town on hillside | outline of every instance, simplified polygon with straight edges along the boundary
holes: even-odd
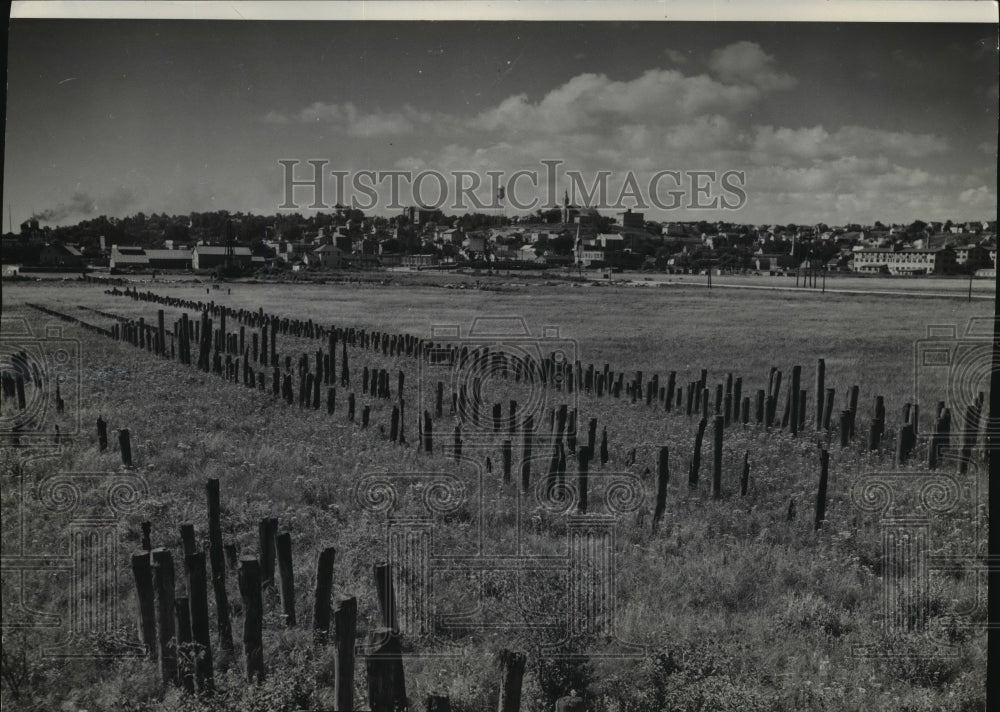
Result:
[[[103,216],[69,226],[49,227],[32,218],[1,237],[4,275],[36,271],[109,271],[113,274],[188,272],[224,277],[341,270],[430,269],[466,268],[496,270],[635,270],[687,274],[789,274],[801,269],[880,275],[940,275],[995,276],[996,263],[996,221],[886,223],[833,225],[770,224],[764,225],[700,221],[654,222],[631,210],[605,216],[595,209],[570,205],[521,216],[480,213],[446,215],[437,209],[412,206],[391,217],[367,216],[362,211],[336,206],[335,211],[308,216],[285,214],[268,216],[218,211],[178,216],[139,213],[122,219]]]

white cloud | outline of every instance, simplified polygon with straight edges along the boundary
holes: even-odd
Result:
[[[741,84],[748,83],[767,91],[790,89],[798,83],[795,78],[777,68],[773,56],[766,54],[756,42],[740,41],[717,50],[712,53],[709,60],[709,66],[716,75],[725,82],[732,84]]]

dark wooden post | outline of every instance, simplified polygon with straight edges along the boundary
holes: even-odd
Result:
[[[586,513],[588,504],[588,472],[590,453],[586,447],[580,447],[577,454],[578,462],[578,478],[579,498],[577,510],[580,513]]]
[[[398,433],[399,419],[400,415],[398,405],[394,405],[391,413],[390,424],[390,434],[389,438],[391,442],[396,442],[398,437]]]
[[[398,623],[396,602],[391,572],[391,565],[387,563],[382,563],[374,565],[374,574],[382,627],[398,631]]]
[[[212,579],[217,611],[217,622],[221,647],[225,650],[233,650],[232,626],[229,616],[228,596],[226,587],[225,558],[222,539],[221,520],[220,487],[218,478],[207,479],[206,486],[208,513],[209,553],[212,572]]]
[[[333,583],[333,571],[336,553],[334,547],[327,547],[321,551],[318,558],[315,590],[313,619],[314,639],[320,643],[326,643],[329,637],[331,609],[331,598]]]
[[[275,566],[275,542],[277,522],[276,518],[263,518],[259,524],[259,545],[258,549],[260,574],[262,579],[262,584],[266,586],[273,586]]]
[[[711,491],[713,499],[718,499],[722,497],[721,486],[723,451],[723,435],[725,424],[723,416],[716,415],[714,422],[714,442],[712,484]]]
[[[107,430],[107,423],[99,416],[97,420],[97,429],[99,445],[99,451],[103,452],[107,450],[108,443]]]
[[[277,536],[276,543],[277,562],[280,579],[280,594],[283,612],[286,626],[291,627],[296,626],[294,580],[293,573],[291,539],[290,533],[285,532]]]
[[[790,418],[789,425],[790,431],[793,437],[797,435],[800,425],[799,421],[800,397],[801,366],[795,365],[792,370],[792,375],[789,393],[791,399],[790,406]]]
[[[133,467],[132,455],[130,441],[130,434],[128,429],[123,429],[119,431],[119,443],[122,463],[127,468]]]
[[[367,428],[369,424],[370,412],[370,406],[366,404],[363,407],[362,411],[361,428]]]
[[[348,400],[348,420],[352,422],[354,421],[355,411],[355,396],[353,392],[349,393]]]
[[[156,614],[161,678],[164,684],[177,684],[177,663],[174,618],[174,569],[172,556],[169,550],[159,547],[151,552],[153,575],[152,580],[156,598]]]
[[[336,662],[334,688],[334,698],[337,712],[352,712],[354,708],[353,690],[354,685],[355,649],[357,607],[355,596],[337,595],[333,605],[333,628],[336,653]]]
[[[702,444],[705,431],[707,427],[707,419],[702,416],[698,425],[689,473],[689,480],[688,484],[690,488],[696,488],[698,484]]]
[[[498,662],[500,670],[500,684],[498,704],[498,712],[520,712],[522,688],[522,681],[526,663],[526,658],[524,654],[505,649],[500,651],[498,658]]]
[[[424,411],[423,435],[424,441],[424,449],[428,454],[433,452],[433,432],[432,420],[429,411]]]
[[[150,659],[157,660],[156,621],[155,596],[152,577],[152,568],[148,551],[131,556],[131,565],[136,588],[139,619],[140,638]]]
[[[816,394],[816,415],[815,426],[816,430],[820,430],[822,426],[825,403],[825,360],[820,358],[817,363],[816,380],[815,384]]]
[[[336,398],[336,389],[333,387],[329,387],[327,390],[327,410],[328,414],[334,414],[335,410]]]
[[[147,521],[141,523],[141,548],[148,553],[148,552],[152,550],[151,539],[151,523]]]
[[[190,523],[182,523],[179,528],[182,545],[182,549],[184,557],[197,552],[194,525]]]
[[[261,681],[266,677],[263,657],[262,634],[263,618],[261,566],[256,559],[243,558],[240,563],[238,579],[244,612],[244,630],[243,639],[247,678],[249,682]]]
[[[817,498],[815,517],[815,529],[819,529],[825,519],[826,506],[828,482],[829,456],[829,452],[824,448],[820,453],[820,464],[821,470]]]
[[[857,409],[857,405],[859,394],[859,387],[855,385],[850,388],[848,399],[848,408],[851,412],[850,431],[850,437],[853,439],[855,435]]]
[[[657,490],[655,508],[652,523],[652,527],[655,532],[665,511],[666,504],[667,486],[669,478],[669,449],[666,445],[659,448],[658,465]]]
[[[174,604],[176,619],[178,666],[179,676],[184,690],[189,694],[193,694],[195,690],[194,666],[196,656],[194,652],[192,629],[190,616],[189,599],[185,597],[176,597]]]
[[[607,464],[609,460],[609,455],[607,433],[605,426],[602,430],[600,449],[600,458],[602,466]]]
[[[394,629],[379,627],[370,632],[366,640],[365,649],[368,686],[368,700],[371,712],[397,712],[407,709],[404,672],[401,654],[401,641],[398,632]]]
[[[204,551],[186,555],[185,560],[188,578],[188,590],[190,603],[192,638],[197,648],[195,671],[199,691],[204,692],[213,689],[213,665],[211,648],[206,566],[206,557]]]
[[[915,443],[914,427],[912,423],[908,423],[900,427],[897,439],[897,445],[896,460],[899,465],[905,464]]]
[[[849,445],[850,427],[850,420],[851,414],[849,410],[842,410],[840,413],[840,447],[846,447]]]
[[[831,388],[826,388],[823,402],[823,412],[821,418],[821,424],[816,427],[829,431],[830,427],[830,423],[835,397],[835,389]],[[848,425],[848,438],[852,433],[852,425],[849,420]]]
[[[746,496],[748,491],[749,477],[750,468],[749,461],[749,451],[746,451],[744,457],[740,485],[741,496]]]

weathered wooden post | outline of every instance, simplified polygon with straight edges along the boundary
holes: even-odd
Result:
[[[748,490],[750,466],[749,461],[749,451],[745,451],[740,482],[740,488],[741,496],[746,497]]]
[[[354,686],[355,649],[357,606],[356,597],[341,594],[336,597],[333,606],[333,629],[336,658],[334,689],[334,698],[337,711],[351,712],[354,708],[353,692]]]
[[[657,489],[655,508],[652,523],[653,532],[657,529],[660,521],[665,511],[666,504],[667,486],[669,478],[669,449],[666,445],[659,448],[658,463]]]
[[[185,597],[176,597],[174,603],[174,607],[176,618],[178,671],[181,683],[185,691],[189,694],[195,694],[195,681],[194,670],[196,654],[194,650],[192,629],[190,615],[189,599]]]
[[[579,498],[577,510],[580,514],[586,513],[588,504],[588,474],[590,455],[589,450],[585,447],[580,447],[577,454],[578,462],[578,482]]]
[[[387,563],[379,563],[374,566],[374,574],[382,626],[398,632],[398,622],[395,596],[391,573],[391,565]]]
[[[851,414],[849,410],[842,410],[840,414],[840,445],[842,448],[849,446],[850,426],[850,420]]]
[[[262,639],[263,616],[261,567],[256,559],[245,558],[241,560],[238,577],[244,612],[244,628],[243,639],[247,678],[249,682],[263,681],[265,674]]]
[[[714,422],[714,435],[713,468],[711,494],[714,499],[719,499],[722,495],[721,486],[723,451],[723,434],[725,425],[724,416],[716,415]]]
[[[503,649],[498,656],[498,665],[500,669],[500,680],[498,706],[498,712],[520,712],[522,688],[522,681],[526,663],[526,658],[525,654]]]
[[[401,642],[399,634],[395,629],[380,627],[371,631],[367,637],[365,647],[366,665],[368,685],[368,700],[371,712],[397,712],[407,709],[404,672],[401,654]]]
[[[164,684],[177,684],[177,663],[174,618],[174,569],[172,555],[168,549],[158,548],[151,552],[153,574],[152,581],[156,599],[156,617],[161,678]]]
[[[355,396],[353,392],[348,394],[348,411],[347,416],[349,421],[352,422],[354,421],[355,411]]]
[[[123,429],[119,431],[119,442],[122,464],[127,468],[131,468],[133,465],[130,438],[130,433],[128,429]]]
[[[330,630],[331,598],[333,583],[333,570],[335,558],[335,548],[327,547],[321,551],[318,558],[314,600],[313,622],[314,638],[317,642],[322,644],[327,642]]]
[[[915,443],[916,439],[914,431],[914,427],[912,423],[907,423],[900,427],[897,439],[897,443],[896,460],[898,465],[905,464],[909,458],[912,449]]]
[[[99,445],[99,451],[103,452],[107,450],[108,443],[107,428],[107,423],[99,416],[97,420],[97,429]]]
[[[830,428],[830,424],[835,397],[835,389],[831,388],[826,388],[823,400],[823,411],[821,417],[821,423],[816,426],[828,432]],[[848,425],[848,438],[850,438],[852,431],[852,424],[849,418]],[[849,415],[853,416],[848,409]]]
[[[182,523],[179,528],[183,554],[185,558],[189,555],[197,551],[194,525],[190,523]]]
[[[362,413],[361,426],[363,429],[368,427],[369,423],[370,415],[370,406],[366,404],[362,409]]]
[[[948,446],[950,437],[950,422],[951,418],[950,411],[940,402],[928,454],[928,463],[931,470],[938,466],[942,453]]]
[[[206,559],[204,551],[186,555],[185,560],[188,578],[188,588],[191,617],[192,640],[196,646],[195,673],[199,691],[206,692],[213,688],[213,664],[211,647],[206,567]]]
[[[859,396],[859,386],[855,385],[850,388],[848,399],[848,408],[851,412],[850,431],[850,436],[853,440],[855,434],[858,398]]]
[[[259,524],[259,557],[258,566],[263,585],[268,586],[273,586],[275,565],[275,542],[277,523],[276,518],[263,518]]]
[[[829,452],[824,448],[820,453],[820,467],[821,467],[815,516],[815,529],[818,530],[825,518],[828,482],[829,456]]]
[[[155,596],[152,575],[152,569],[149,552],[145,551],[131,556],[131,565],[136,588],[139,619],[139,627],[140,637],[147,654],[153,661],[157,660],[156,619]]]
[[[284,532],[276,537],[276,546],[277,562],[280,580],[280,595],[285,623],[286,627],[296,627],[294,580],[291,543],[291,536],[289,532]]]
[[[147,521],[141,523],[141,548],[148,553],[148,552],[152,550],[151,539],[151,523]]]
[[[801,391],[800,387],[801,375],[801,366],[795,365],[792,370],[792,375],[789,394],[791,400],[790,405],[790,417],[789,426],[792,437],[796,436],[799,430],[799,415]]]
[[[206,485],[208,517],[209,551],[212,573],[212,579],[217,611],[217,622],[221,647],[226,650],[233,650],[233,641],[226,584],[225,565],[225,558],[222,541],[220,491],[219,479],[207,479]]]
[[[600,458],[602,466],[606,465],[609,459],[609,455],[607,433],[606,427],[603,427],[602,430],[600,448]]]
[[[689,473],[689,488],[696,488],[698,484],[702,444],[705,431],[707,427],[707,419],[703,416],[699,422],[697,429],[691,463]]]
[[[821,358],[817,360],[817,367],[815,381],[816,403],[815,414],[816,412],[815,426],[816,430],[820,430],[822,426],[825,403],[825,360]]]
[[[424,447],[425,452],[429,453],[433,453],[433,429],[432,420],[429,412],[425,410],[424,415],[423,429]]]
[[[390,433],[389,440],[396,443],[398,436],[399,419],[400,415],[398,405],[394,405],[391,413],[390,424]]]

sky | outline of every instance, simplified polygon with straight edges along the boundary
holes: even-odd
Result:
[[[470,171],[483,179],[479,196],[493,195],[486,171],[535,171],[540,177],[537,192],[525,178],[515,185],[520,203],[550,200],[542,159],[561,161],[559,171],[578,171],[587,186],[607,170],[610,201],[615,201],[630,172],[647,204],[651,176],[677,170],[656,184],[661,193],[680,188],[685,195],[663,208],[650,205],[646,219],[827,224],[997,219],[998,38],[996,25],[923,24],[660,22],[280,22],[61,20],[15,19],[10,22],[4,176],[4,230],[34,215],[48,225],[70,224],[89,217],[216,210],[275,214],[286,200],[284,159],[297,161],[295,180],[311,177],[310,159],[325,161],[321,203],[347,202],[358,194],[339,193],[329,171],[346,171],[347,189],[359,171]],[[719,179],[702,178],[708,192],[694,197],[691,171],[737,172],[745,199],[719,202]],[[392,214],[386,182],[380,184],[377,205],[367,213]],[[306,215],[315,195],[309,186],[293,192]],[[558,173],[555,191],[559,201],[573,180]],[[436,201],[437,182],[424,181],[424,202]],[[634,190],[620,204],[636,205]],[[448,202],[445,213],[463,213]],[[508,204],[506,214],[524,213]]]

